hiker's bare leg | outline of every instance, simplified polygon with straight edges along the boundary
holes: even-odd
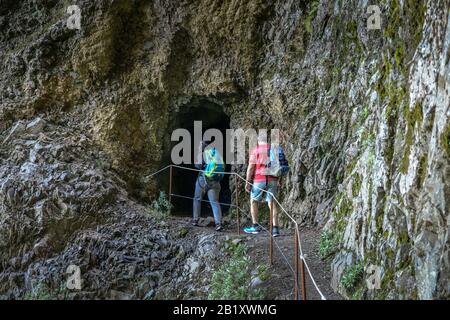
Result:
[[[250,205],[251,210],[252,222],[253,224],[257,224],[258,222],[258,202],[251,199],[250,202],[251,202]]]
[[[269,208],[271,211],[273,206],[273,212],[272,210],[273,216],[273,226],[279,226],[278,215],[278,207],[273,199],[268,202]]]

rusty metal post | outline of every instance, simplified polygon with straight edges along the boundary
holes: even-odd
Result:
[[[269,220],[270,218],[269,227],[269,261],[270,265],[273,265],[273,237],[272,233],[273,221],[273,208],[275,204],[272,198],[271,202],[272,204],[270,207],[270,215]]]
[[[296,240],[296,282],[298,285],[298,267],[300,266],[301,285],[302,295],[302,300],[307,300],[306,288],[305,273],[305,266],[304,261],[302,257],[298,258],[298,253],[300,238],[299,231],[297,227],[295,228]]]
[[[170,207],[169,208],[169,214],[171,214],[171,209],[172,205],[170,204],[172,204],[171,200],[172,190],[172,182],[173,172],[173,168],[174,167],[170,166],[169,171],[169,195],[168,195]]]
[[[295,267],[294,282],[294,300],[298,300],[299,296],[298,294],[299,282],[299,256],[298,239],[298,235],[297,230],[295,227],[294,234],[294,263]]]
[[[304,263],[303,259],[300,259],[301,278],[302,295],[302,299],[304,300],[307,300],[306,290],[305,277],[305,270]]]
[[[235,197],[236,213],[237,231],[238,235],[240,235],[240,221],[239,210],[238,193],[239,189],[238,186],[238,180],[236,175],[234,175],[235,185]]]

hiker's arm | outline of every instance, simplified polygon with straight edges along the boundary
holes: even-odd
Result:
[[[194,164],[196,169],[201,170],[203,169],[203,156],[202,147],[202,143],[200,143],[197,151],[195,164]]]
[[[251,186],[250,184],[253,180],[255,170],[256,166],[255,164],[251,163],[250,163],[247,169],[246,178],[247,182],[246,185],[246,189],[248,192],[251,188]]]
[[[248,169],[247,167],[246,180],[247,180],[251,182],[252,182],[253,178],[256,165],[254,164],[249,164]]]

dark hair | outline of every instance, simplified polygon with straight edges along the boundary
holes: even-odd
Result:
[[[203,140],[202,143],[202,151],[209,145],[213,142],[210,140]]]

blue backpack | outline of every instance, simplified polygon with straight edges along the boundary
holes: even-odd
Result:
[[[204,171],[205,177],[212,180],[219,181],[223,179],[225,170],[225,165],[222,157],[216,148],[206,148],[204,151],[204,157],[206,165]]]
[[[280,146],[271,146],[268,150],[268,158],[269,156],[268,162],[266,166],[265,175],[268,175],[277,177],[286,176],[289,171],[289,165],[283,150]]]

